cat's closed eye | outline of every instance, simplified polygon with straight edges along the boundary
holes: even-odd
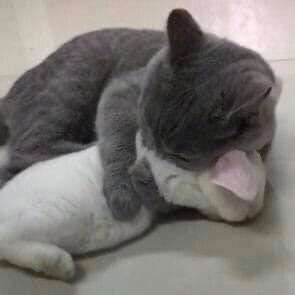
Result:
[[[235,129],[230,129],[219,134],[216,134],[215,139],[215,140],[220,141],[224,141],[230,139],[231,139],[237,136],[239,132],[238,133],[239,129],[237,128],[233,128]]]
[[[170,152],[167,153],[167,154],[170,158],[184,162],[189,163],[190,161],[191,160],[187,157],[183,156],[183,155]]]

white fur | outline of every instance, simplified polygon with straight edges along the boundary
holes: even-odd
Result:
[[[198,174],[193,172],[184,170],[165,160],[158,157],[154,151],[150,150],[143,146],[140,133],[138,133],[136,138],[137,158],[146,158],[150,164],[153,175],[161,193],[167,202],[197,209],[209,217],[215,219],[220,219],[231,222],[238,222],[255,216],[261,209],[263,205],[263,201],[266,175],[263,163],[258,153],[254,152],[249,156],[249,160],[256,166],[256,170],[258,181],[260,185],[258,194],[253,202],[244,201],[235,196],[230,192],[215,185],[210,180],[210,172],[206,171]]]
[[[129,222],[121,222],[114,219],[105,201],[102,191],[102,170],[99,155],[95,146],[84,151],[75,153],[37,164],[18,175],[0,191],[0,259],[5,260],[13,264],[39,272],[43,272],[48,276],[63,279],[71,278],[74,274],[74,265],[70,254],[80,254],[113,246],[139,235],[150,225],[152,217],[148,211],[143,208],[135,219]]]
[[[130,222],[121,222],[114,219],[106,203],[102,190],[103,173],[100,158],[96,147],[91,147],[86,150],[36,164],[22,172],[5,185],[0,192],[0,260],[5,260],[12,264],[46,274],[48,276],[65,280],[71,278],[75,272],[74,264],[70,254],[79,254],[110,247],[137,236],[149,227],[154,217],[143,207],[137,216]],[[251,203],[240,200],[229,193],[211,184],[209,172],[198,174],[180,169],[174,165],[157,157],[155,153],[142,147],[140,133],[136,141],[137,146],[138,158],[145,157],[149,162],[160,192],[168,202],[198,209],[211,218],[222,219],[229,221],[241,221],[256,214],[262,208],[265,175],[259,172],[257,177],[261,177],[261,190],[255,202]],[[252,162],[257,164],[258,170],[264,171],[260,156],[253,154]]]

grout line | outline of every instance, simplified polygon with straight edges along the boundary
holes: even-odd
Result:
[[[295,58],[284,58],[286,59],[283,58],[281,59],[271,59],[268,61],[272,62],[276,62],[291,61],[295,61]]]

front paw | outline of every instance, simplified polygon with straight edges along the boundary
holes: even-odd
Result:
[[[132,185],[130,181],[126,181],[125,183],[115,183],[111,185],[104,185],[104,192],[108,205],[112,212],[115,218],[119,220],[129,220],[133,218],[139,211],[141,206],[141,202],[139,198],[134,190]]]

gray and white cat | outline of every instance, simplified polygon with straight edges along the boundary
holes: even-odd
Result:
[[[22,170],[39,161],[83,149],[99,138],[101,159],[104,172],[103,189],[108,205],[117,219],[125,220],[136,216],[143,203],[148,204],[155,210],[168,210],[163,201],[150,200],[148,194],[139,196],[135,190],[128,172],[136,157],[134,141],[137,130],[141,130],[143,145],[154,152],[158,157],[189,171],[203,171],[227,150],[236,149],[247,151],[267,149],[272,140],[275,126],[274,112],[276,101],[272,98],[276,83],[276,79],[271,69],[261,56],[251,50],[204,32],[186,10],[176,9],[169,14],[167,25],[167,33],[143,30],[115,29],[97,31],[80,36],[62,46],[39,65],[28,71],[15,83],[2,102],[1,113],[9,129],[9,162],[1,170],[0,177],[3,184]],[[3,124],[3,136],[8,132]]]
[[[115,219],[106,202],[103,192],[103,173],[102,160],[95,145],[82,151],[62,156],[35,164],[17,175],[0,190],[0,259],[20,267],[39,272],[47,276],[67,281],[75,276],[75,266],[71,255],[86,253],[114,246],[138,236],[148,229],[155,220],[156,215],[144,205],[131,221],[122,221]],[[246,160],[254,168],[254,174],[258,184],[253,200],[244,200],[238,197],[230,191],[222,189],[211,182],[211,174],[209,170],[198,173],[184,170],[166,160],[158,159],[155,153],[143,146],[141,134],[138,133],[136,142],[137,158],[136,163],[132,168],[131,174],[135,187],[153,198],[159,194],[168,204],[179,205],[197,209],[211,218],[233,222],[241,221],[254,216],[260,211],[263,205],[265,178],[265,170],[260,155],[256,152],[250,154]]]

